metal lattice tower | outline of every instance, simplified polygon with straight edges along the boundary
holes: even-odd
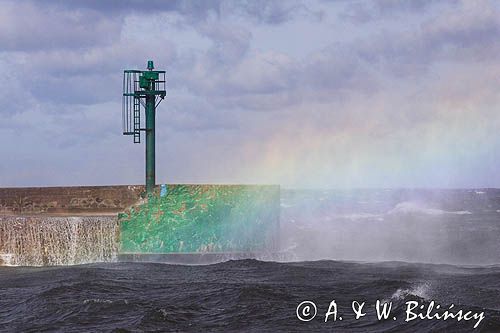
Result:
[[[165,71],[154,71],[153,61],[149,60],[146,71],[136,70],[125,70],[123,78],[123,90],[122,111],[123,135],[133,135],[134,143],[140,143],[141,139],[141,131],[145,131],[146,135],[146,189],[148,194],[153,192],[155,185],[155,119],[156,109],[159,104],[166,96],[166,88]],[[141,127],[141,109],[144,109],[145,117],[144,127]]]

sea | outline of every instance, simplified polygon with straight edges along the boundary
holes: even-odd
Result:
[[[432,190],[416,189],[394,190],[365,190],[283,190],[281,195],[280,244],[281,252],[279,256],[269,253],[253,259],[231,260],[205,265],[188,265],[157,262],[141,263],[120,262],[48,267],[0,267],[0,332],[500,332],[500,189]]]

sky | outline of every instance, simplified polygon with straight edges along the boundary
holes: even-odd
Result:
[[[465,188],[500,187],[500,1],[293,1],[212,1],[58,0],[18,1],[0,0],[0,142],[0,187],[138,184],[144,183],[144,144],[133,144],[132,137],[122,135],[121,110],[123,69],[144,69],[148,60],[154,60],[156,68],[167,72],[167,98],[158,106],[156,123],[157,183],[269,183],[296,188]]]

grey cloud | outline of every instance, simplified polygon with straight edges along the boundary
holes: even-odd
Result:
[[[470,59],[470,53],[475,52],[484,55],[483,45],[499,45],[495,38],[499,25],[494,10],[488,7],[483,11],[481,7],[475,11],[445,11],[435,19],[425,19],[420,28],[410,33],[399,31],[381,32],[349,43],[336,43],[301,60],[291,59],[283,55],[249,52],[251,43],[251,32],[241,27],[218,22],[200,23],[195,29],[212,40],[212,47],[206,51],[196,51],[178,56],[173,45],[161,46],[163,65],[169,67],[169,80],[174,88],[184,87],[196,95],[204,96],[218,107],[235,108],[239,110],[265,110],[280,109],[314,96],[320,100],[331,100],[337,98],[346,91],[369,93],[377,90],[379,77],[388,73],[396,76],[423,75],[429,64],[443,56],[449,60],[461,56]],[[27,66],[35,72],[46,74],[34,78],[36,96],[40,98],[51,96],[56,101],[81,103],[85,101],[91,104],[111,98],[106,85],[117,84],[120,73],[128,61],[139,63],[145,59],[142,45],[136,42],[131,44],[120,42],[109,46],[99,47],[82,52],[68,50],[31,53],[33,60]],[[70,75],[71,83],[75,89],[63,100],[55,93],[62,82],[58,75]],[[104,84],[105,76],[101,82],[94,72],[117,76]],[[93,80],[100,89],[93,90]],[[456,49],[449,55],[450,46]]]
[[[195,0],[148,0],[147,2],[140,0],[75,0],[71,1],[61,0],[38,0],[34,2],[48,6],[56,6],[60,8],[76,10],[81,9],[88,9],[108,14],[118,13],[117,14],[136,12],[137,13],[151,13],[176,11],[182,14],[188,14],[197,17],[205,17],[211,11],[220,12],[222,1],[216,0],[197,1]]]
[[[26,70],[45,75],[66,77],[92,75],[105,75],[121,73],[124,68],[145,68],[145,61],[155,55],[154,59],[160,64],[164,66],[168,65],[174,61],[177,55],[175,45],[167,40],[162,41],[156,45],[153,52],[147,43],[139,41],[124,41],[118,40],[114,44],[104,47],[97,47],[82,51],[76,50],[60,50],[37,52],[32,52],[24,56],[23,62],[23,66]]]
[[[240,27],[232,25],[216,24],[207,24],[200,27],[199,31],[203,34],[212,39],[214,45],[208,50],[206,59],[207,61],[206,65],[211,66],[217,65],[230,66],[241,60],[246,54],[250,46],[251,33],[248,31]]]
[[[150,49],[140,42],[118,42],[110,46],[92,48],[87,50],[58,50],[40,51],[25,53],[21,56],[13,57],[6,61],[4,65],[17,73],[4,88],[10,91],[14,86],[21,87],[14,94],[29,94],[33,98],[43,103],[82,104],[88,105],[115,100],[119,100],[122,86],[122,74],[124,69],[145,68],[145,61],[152,56]],[[167,67],[175,60],[176,54],[175,45],[164,40],[155,50],[156,66]],[[4,94],[0,91],[0,100]],[[16,111],[23,111],[23,107]],[[4,95],[6,101],[8,96]],[[0,113],[5,111],[0,109]]]
[[[499,45],[500,27],[500,12],[499,8],[487,2],[464,2],[463,5],[457,8],[444,10],[441,16],[430,19],[422,24],[422,34],[425,39],[425,50],[442,50],[447,47],[452,46],[456,48],[454,52],[458,54],[466,52],[471,49],[477,52],[483,53],[488,51],[485,47],[492,45]],[[451,53],[447,55],[453,56]],[[474,48],[479,47],[479,49]]]
[[[336,43],[312,55],[304,65],[302,82],[306,83],[309,88],[333,91],[337,89],[345,89],[350,88],[361,91],[368,87],[373,88],[366,63],[359,55],[359,51],[355,45],[349,44]]]
[[[191,59],[191,64],[185,64],[182,72],[178,73],[174,78],[178,78],[191,91],[198,95],[205,96],[219,107],[225,107],[241,109],[267,109],[280,106],[275,102],[289,100],[286,96],[291,91],[295,84],[292,78],[294,74],[292,63],[287,57],[270,54],[247,54],[243,57],[234,58],[232,62],[219,62],[216,51],[211,50],[205,54],[199,54]]]
[[[5,1],[0,8],[0,52],[13,51],[28,51],[70,49],[80,50],[94,47],[100,47],[112,44],[120,38],[124,17],[135,13],[144,15],[163,12],[175,12],[184,17],[189,24],[204,20],[213,13],[218,14],[223,6],[220,1],[147,1],[149,2],[131,0],[115,1],[49,1],[42,0],[25,2],[13,1]],[[19,13],[23,13],[21,21]]]
[[[0,7],[0,52],[11,51],[22,51],[43,50],[59,48],[70,49],[79,49],[108,44],[120,36],[121,20],[111,20],[107,17],[99,13],[86,11],[60,12],[50,7],[45,8],[29,2],[21,2],[6,1]]]
[[[323,12],[311,10],[306,4],[306,2],[300,1],[294,1],[290,0],[286,1],[249,0],[248,0],[239,3],[235,8],[240,12],[242,12],[262,23],[275,24],[283,23],[293,19],[300,15],[311,17],[317,19],[321,19]]]
[[[230,130],[238,128],[238,118],[239,112],[234,112],[234,110],[216,108],[209,98],[190,96],[183,96],[180,91],[178,95],[173,93],[171,98],[167,97],[166,101],[162,103],[158,115],[158,125],[162,128],[170,128],[178,132],[193,131],[219,130],[222,129]]]
[[[111,100],[118,100],[121,92],[119,90],[122,82],[121,78],[117,76],[103,75],[95,72],[81,77],[77,76],[67,77],[61,76],[57,77],[53,76],[49,77],[38,77],[29,88],[33,96],[40,102],[55,102],[61,104],[81,104],[90,105],[105,102]],[[110,86],[118,88],[111,90],[109,88]]]
[[[411,15],[421,15],[428,11],[433,7],[448,6],[456,4],[459,1],[451,0],[442,2],[431,0],[380,0],[376,1],[349,1],[339,15],[340,18],[359,24],[375,21]]]
[[[213,52],[195,55],[183,66],[184,71],[177,76],[189,90],[211,99],[213,103],[224,108],[235,108],[243,110],[279,110],[301,102],[307,99],[331,100],[339,97],[340,91],[351,90],[361,92],[374,92],[377,86],[374,72],[366,62],[359,56],[358,51],[352,44],[340,43],[328,47],[312,54],[305,59],[299,61],[282,54],[273,52],[261,53],[247,53],[231,62],[226,61],[221,64],[213,60]]]
[[[485,60],[489,59],[494,61],[500,49],[500,41],[496,36],[500,35],[500,13],[499,8],[484,1],[478,2],[464,2],[454,7],[445,7],[434,11],[434,15],[430,17],[422,17],[419,23],[413,23],[412,29],[403,30],[384,28],[377,31],[372,35],[357,41],[350,46],[357,54],[369,64],[397,77],[420,76],[426,73],[432,64],[439,61],[454,62],[474,62],[480,59]]]
[[[243,52],[220,64],[216,61],[217,53],[213,51],[191,57],[178,78],[193,92],[210,98],[217,106],[249,110],[279,110],[307,100],[313,100],[326,102],[345,97],[348,93],[365,94],[372,94],[383,87],[382,78],[392,77],[398,79],[413,77],[415,79],[424,77],[433,63],[444,60],[449,61],[474,62],[480,57],[484,58],[488,54],[493,55],[499,48],[499,16],[496,8],[480,2],[476,7],[461,7],[436,11],[439,15],[433,18],[422,18],[422,23],[414,30],[407,31],[403,30],[380,31],[351,42],[335,43],[324,49],[313,53],[300,61],[277,57],[271,58],[263,54]],[[239,45],[233,37],[220,34],[213,38],[225,41],[226,45]]]
[[[178,13],[186,18],[188,22],[202,22],[213,16],[220,18],[229,15],[235,15],[244,16],[262,23],[279,24],[292,19],[296,14],[309,15],[318,15],[320,14],[312,11],[301,1],[296,0],[280,1],[250,0],[242,0],[238,1],[230,0],[205,0],[201,1],[197,0],[149,0],[145,2],[141,0],[77,0],[73,1],[59,0],[40,0],[35,2],[47,6],[55,6],[66,9],[75,10],[86,9],[109,15],[124,15],[132,13],[143,14],[153,14],[161,12],[174,12]]]

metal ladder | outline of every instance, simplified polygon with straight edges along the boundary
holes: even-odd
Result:
[[[140,143],[140,98],[136,97],[134,97],[133,113],[134,129],[133,140],[134,138],[134,143]]]

